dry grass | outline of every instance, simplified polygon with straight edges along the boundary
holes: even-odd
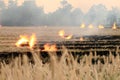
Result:
[[[37,51],[31,50],[32,55],[35,63],[33,64],[32,64],[28,61],[28,57],[25,55],[23,55],[23,58],[19,57],[15,58],[10,64],[7,64],[3,62],[0,63],[1,64],[0,73],[0,80],[120,80],[120,58],[118,55],[115,59],[115,57],[111,55],[108,56],[110,57],[104,57],[103,55],[103,58],[105,62],[105,64],[102,64],[99,60],[98,63],[93,65],[91,62],[92,58],[95,57],[96,59],[96,56],[92,56],[92,52],[90,56],[84,56],[80,62],[80,63],[77,62],[77,58],[74,59],[72,55],[68,54],[69,53],[65,47],[63,47],[63,53],[59,61],[58,58],[54,52],[49,52],[50,58],[50,62],[45,64],[43,64],[41,58],[40,60],[39,55]]]
[[[35,33],[37,37],[37,41],[47,41],[45,42],[49,41],[47,42],[52,41],[63,41],[65,40],[61,38],[58,34],[58,33],[60,30],[64,30],[66,34],[72,34],[75,38],[76,36],[79,37],[77,36],[81,37],[85,35],[112,35],[110,36],[115,35],[120,35],[120,29],[114,30],[110,29],[112,28],[98,29],[95,28],[91,29],[88,28],[82,29],[78,26],[79,27],[75,26],[77,27],[51,27],[53,26],[49,27],[51,26],[47,27],[42,26],[40,27],[16,27],[18,26],[14,27],[4,27],[6,26],[0,28],[0,52],[4,52],[8,51],[8,52],[12,51],[11,52],[15,50],[17,51],[18,50],[15,45],[15,44],[19,38],[19,36],[24,34],[28,35],[32,35],[30,34]],[[71,39],[72,42],[75,39]]]
[[[20,57],[15,58],[10,64],[6,64],[5,62],[0,62],[0,80],[120,80],[120,58],[118,54],[116,58],[111,55],[108,57],[103,57],[105,64],[102,64],[99,60],[98,63],[93,65],[91,62],[91,61],[93,57],[97,58],[97,56],[90,55],[88,56],[83,56],[79,64],[77,61],[77,58],[74,59],[72,55],[70,55],[68,50],[64,47],[63,48],[63,52],[61,57],[60,60],[56,56],[54,52],[49,52],[50,58],[50,62],[45,64],[43,64],[41,58],[39,58],[38,54],[39,53],[35,51],[31,51],[33,58],[35,63],[33,64],[30,63],[28,58],[25,54],[22,58]],[[89,34],[90,35],[96,34],[97,35],[120,35],[119,31],[120,29],[116,30],[106,29],[98,30],[92,30],[80,29],[78,26],[77,28],[73,27],[69,28],[65,27],[57,27],[59,28],[52,27],[48,28],[48,27],[43,28],[37,27],[38,28],[30,27],[32,28],[22,27],[12,27],[14,28],[7,27],[3,27],[0,32],[0,50],[2,53],[2,49],[6,51],[12,50],[12,49],[11,45],[15,45],[14,44],[17,40],[18,39],[20,34],[31,34],[31,32],[36,32],[38,40],[39,40],[39,37],[41,41],[44,40],[61,40],[57,34],[59,30],[63,29],[69,33],[77,35]],[[2,47],[4,46],[2,45],[8,45],[6,46]]]

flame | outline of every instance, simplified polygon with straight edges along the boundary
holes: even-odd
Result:
[[[114,22],[112,29],[115,29],[113,30],[117,29],[116,23]]]
[[[104,29],[104,26],[103,25],[99,25],[98,28],[100,29]]]
[[[87,27],[91,29],[93,28],[93,25],[91,24]]]
[[[59,36],[63,38],[64,38],[65,32],[64,30],[60,30],[59,32]]]
[[[71,39],[73,35],[69,35],[64,38],[66,39]]]
[[[73,35],[65,35],[65,31],[63,30],[61,30],[57,33],[59,33],[59,36],[65,39],[71,39]]]
[[[27,44],[29,41],[28,36],[24,35],[20,35],[20,39],[16,42],[16,46],[19,47],[22,45],[20,44]]]
[[[31,38],[27,37],[29,36],[24,35],[20,35],[20,39],[17,41],[15,45],[18,47],[21,47],[21,45],[26,44],[28,44],[30,49],[32,49],[35,44],[36,38],[35,34],[31,34],[33,35],[29,37]]]
[[[44,51],[57,51],[57,48],[55,44],[52,45],[48,43],[47,42],[44,46]]]
[[[85,24],[81,24],[80,28],[85,28]]]
[[[30,36],[29,47],[32,49],[35,44],[36,40],[36,35],[34,34],[32,34],[31,38]]]

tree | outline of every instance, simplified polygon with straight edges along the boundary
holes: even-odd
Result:
[[[100,24],[106,24],[103,22],[105,22],[107,14],[107,10],[105,6],[101,4],[97,5],[93,5],[85,16],[84,19],[85,23],[90,24],[96,25],[96,26]]]

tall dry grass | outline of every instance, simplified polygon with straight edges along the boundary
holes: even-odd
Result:
[[[63,47],[63,52],[61,57],[59,60],[58,58],[54,52],[49,52],[50,58],[50,62],[43,64],[41,59],[39,56],[38,52],[36,51],[31,50],[32,55],[34,60],[34,64],[31,64],[29,61],[28,57],[25,55],[24,54],[22,58],[20,57],[15,58],[10,64],[6,64],[5,62],[1,62],[0,65],[1,65],[0,72],[0,80],[120,80],[120,59],[119,55],[115,57],[110,53],[109,57],[102,56],[105,62],[103,65],[99,60],[98,63],[94,64],[91,63],[93,57],[96,59],[100,56],[93,56],[92,53],[91,52],[89,56],[85,55],[80,61],[80,63],[77,62],[77,58],[75,58],[70,54],[69,53],[65,47]]]

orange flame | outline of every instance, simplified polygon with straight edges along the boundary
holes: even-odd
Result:
[[[71,39],[73,35],[65,35],[65,31],[63,30],[61,30],[57,33],[59,33],[59,36],[65,39]]]
[[[104,29],[104,26],[103,25],[99,25],[98,28],[100,29]]]
[[[93,28],[93,25],[91,24],[87,27],[91,29]]]
[[[44,46],[44,51],[57,51],[57,48],[55,44],[52,45],[48,43],[47,42]]]
[[[73,35],[69,35],[64,38],[66,39],[71,39]]]
[[[17,41],[15,45],[18,47],[21,47],[22,44],[28,44],[30,49],[32,49],[35,44],[36,38],[35,34],[31,34],[33,35],[29,38],[28,36],[24,35],[20,35],[20,39]]]
[[[114,22],[112,29],[115,29],[113,30],[117,29],[116,23]]]
[[[31,38],[30,36],[29,47],[32,49],[35,44],[36,40],[36,35],[34,34],[32,34]]]
[[[59,32],[59,36],[63,38],[64,38],[65,32],[64,30],[60,30]]]
[[[20,35],[20,39],[16,42],[16,46],[19,47],[22,45],[20,44],[27,44],[29,41],[28,36],[24,35]]]
[[[81,24],[80,28],[85,28],[85,24]]]

